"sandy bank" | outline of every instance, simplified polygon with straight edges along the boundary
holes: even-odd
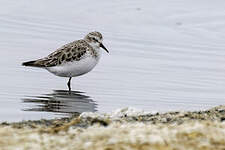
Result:
[[[110,114],[86,113],[71,118],[67,118],[56,120],[49,120],[29,121],[9,124],[4,122],[0,126],[0,146],[2,150],[27,149],[44,149],[48,150],[53,149],[55,150],[60,149],[88,150],[92,149],[99,150],[125,149],[134,150],[142,150],[153,149],[157,150],[166,149],[170,150],[175,149],[203,149],[205,150],[210,149],[225,150],[225,106],[219,106],[206,111],[186,112],[170,112],[162,114],[158,113],[150,113],[134,110],[136,109],[124,109],[116,111]]]

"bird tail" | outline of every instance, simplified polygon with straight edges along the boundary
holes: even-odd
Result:
[[[33,61],[23,62],[22,65],[25,66],[38,67],[44,67],[44,64],[39,60],[35,60]]]
[[[34,66],[35,65],[35,61],[29,61],[27,62],[23,62],[22,65],[25,66]]]

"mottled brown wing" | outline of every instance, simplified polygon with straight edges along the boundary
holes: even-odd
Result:
[[[87,41],[82,40],[78,40],[65,45],[49,55],[45,59],[44,57],[43,62],[46,68],[47,67],[51,67],[62,64],[66,62],[79,61],[84,55],[87,51],[88,48],[92,48],[85,42]]]
[[[78,40],[65,45],[60,48],[46,57],[44,58],[33,61],[24,62],[22,65],[26,66],[41,67],[51,67],[56,66],[62,64],[66,62],[79,61],[85,54],[88,50],[92,49],[92,48],[86,41],[82,40]]]

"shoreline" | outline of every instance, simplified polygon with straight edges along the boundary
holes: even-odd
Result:
[[[206,110],[194,111],[170,111],[161,113],[159,112],[148,112],[140,110],[138,110],[134,108],[126,108],[115,110],[114,112],[110,113],[87,112],[85,113],[73,115],[72,117],[67,117],[52,119],[29,120],[25,121],[13,122],[7,123],[9,122],[4,122],[0,123],[0,127],[3,126],[12,126],[16,128],[29,127],[34,127],[34,125],[45,127],[51,127],[58,126],[71,122],[71,121],[80,117],[82,118],[83,123],[80,127],[87,127],[94,124],[94,122],[116,122],[120,121],[125,122],[141,122],[153,124],[159,124],[157,123],[167,124],[174,123],[181,124],[187,121],[201,121],[205,120],[212,121],[225,121],[225,105],[221,105]]]
[[[0,146],[5,150],[10,150],[15,148],[24,149],[28,147],[34,149],[72,149],[97,149],[101,150],[106,149],[110,150],[115,149],[123,149],[127,148],[132,150],[141,149],[145,150],[150,148],[155,149],[192,149],[190,148],[199,149],[216,149],[221,150],[225,148],[225,106],[219,106],[203,111],[199,111],[179,112],[181,111],[162,113],[150,113],[129,108],[120,109],[112,113],[105,114],[95,113],[83,113],[79,116],[74,116],[70,118],[54,119],[48,120],[25,121],[14,123],[8,123],[4,122],[0,124]]]

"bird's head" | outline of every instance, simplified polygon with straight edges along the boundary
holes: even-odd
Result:
[[[96,48],[100,48],[100,47],[104,49],[105,51],[109,53],[109,52],[103,44],[102,42],[103,40],[102,34],[100,32],[94,31],[96,32],[91,32],[86,35],[84,39],[86,41],[93,47]]]

